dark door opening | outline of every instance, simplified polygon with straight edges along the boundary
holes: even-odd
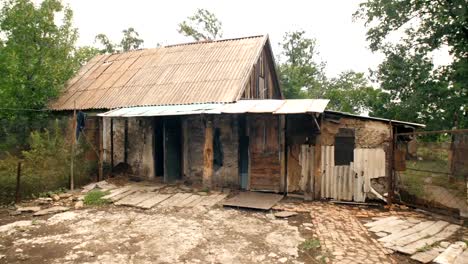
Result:
[[[181,130],[181,123],[179,118],[175,117],[169,117],[164,119],[164,158],[164,182],[172,182],[178,180],[182,178],[182,153],[181,149],[182,145]]]
[[[159,118],[155,118],[154,123],[154,154],[155,176],[158,177],[163,177],[164,175],[164,129],[163,120]]]
[[[240,183],[241,189],[245,189],[244,190],[248,188],[248,177],[249,163],[249,137],[247,136],[246,125],[246,117],[244,116],[239,116],[239,161],[238,168],[239,166]]]

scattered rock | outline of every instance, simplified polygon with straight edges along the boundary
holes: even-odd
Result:
[[[313,224],[311,223],[303,223],[302,225],[306,227],[313,227]]]
[[[21,212],[19,211],[10,211],[9,214],[11,216],[16,216],[21,214]]]
[[[73,196],[71,193],[60,193],[59,196],[62,200],[63,199],[69,198]]]
[[[44,215],[57,213],[67,211],[70,209],[68,207],[60,206],[53,206],[55,207],[48,208],[37,212],[32,215],[35,216],[40,216]]]
[[[80,209],[84,207],[84,202],[82,201],[77,201],[74,206],[75,209]]]
[[[274,214],[275,217],[280,218],[285,218],[297,215],[297,213],[296,212],[282,211],[280,212],[278,212]]]
[[[450,246],[450,243],[446,241],[443,241],[442,243],[441,241],[439,245],[444,248],[448,248],[446,247]]]
[[[2,259],[6,258],[6,255],[4,255],[0,254],[0,259]]]
[[[209,195],[208,194],[207,192],[198,192],[198,195],[205,196]]]
[[[19,254],[15,257],[19,260],[24,261],[29,259],[29,256],[24,254]]]
[[[53,201],[51,197],[50,199],[49,197],[45,198],[41,197],[42,198],[39,198],[35,201],[39,204],[42,205],[49,204]]]
[[[33,213],[41,210],[41,207],[37,206],[32,206],[28,207],[19,207],[17,208],[17,212],[24,213],[24,212],[29,213],[33,212]]]
[[[277,260],[281,263],[283,263],[287,262],[287,258],[285,257],[281,258]]]
[[[56,194],[52,194],[51,197],[54,201],[59,201],[60,200],[60,196]]]
[[[180,185],[182,186],[179,186],[179,190],[180,189],[183,191],[188,192],[192,192],[192,189],[189,187],[184,185]]]
[[[378,233],[374,233],[379,237],[384,237],[388,235],[387,233],[383,232],[376,232]]]
[[[17,252],[23,252],[23,250],[19,248],[18,248],[14,251]]]
[[[276,258],[277,256],[278,255],[272,252],[269,254],[268,253],[268,257],[272,258]]]

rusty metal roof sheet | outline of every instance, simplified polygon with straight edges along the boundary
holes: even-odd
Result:
[[[75,77],[68,82],[66,88],[58,99],[50,103],[49,108],[54,110],[89,109],[111,109],[136,106],[167,105],[203,103],[229,103],[239,100],[251,69],[258,58],[268,38],[267,36],[255,36],[243,38],[205,42],[200,42],[176,45],[152,49],[132,51],[120,54],[98,55],[81,68]]]

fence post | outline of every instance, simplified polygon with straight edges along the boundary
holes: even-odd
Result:
[[[20,187],[21,169],[21,161],[19,161],[17,167],[16,187],[15,198],[15,202],[18,203],[19,203],[21,199],[20,192]]]

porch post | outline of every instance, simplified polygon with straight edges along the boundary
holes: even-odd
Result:
[[[205,138],[203,155],[204,157],[204,163],[203,176],[202,183],[204,188],[211,188],[212,186],[213,170],[213,162],[214,158],[213,155],[213,125],[211,117],[206,119],[205,130]]]

